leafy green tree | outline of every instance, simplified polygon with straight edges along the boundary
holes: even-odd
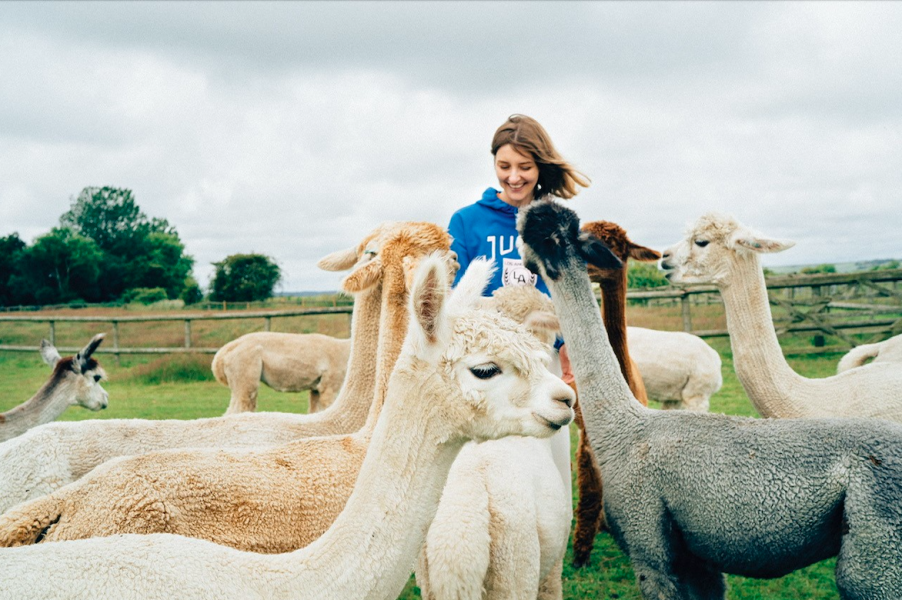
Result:
[[[68,228],[53,228],[51,232],[36,239],[32,245],[23,250],[17,274],[10,278],[10,284],[21,290],[22,296],[19,300],[28,303],[47,304],[67,302],[78,299],[94,302],[100,300],[100,289],[98,284],[104,254],[94,241],[77,234]]]
[[[175,234],[154,232],[147,235],[139,244],[141,250],[133,259],[125,276],[126,287],[130,289],[135,288],[164,288],[169,299],[177,298],[185,288],[187,279],[193,269],[194,259],[184,253],[184,246]]]
[[[187,304],[194,304],[203,301],[203,293],[198,282],[192,277],[190,276],[186,278],[184,289],[179,297]]]
[[[15,232],[7,236],[0,238],[0,306],[7,306],[18,304],[19,295],[16,289],[10,286],[10,279],[18,270],[23,250],[26,248],[26,243],[20,239],[19,234]]]
[[[895,259],[894,259],[882,264],[872,267],[872,271],[900,269],[900,261]]]
[[[656,263],[632,262],[628,263],[627,279],[628,288],[647,288],[665,286],[669,284],[668,280],[664,276],[657,267]]]
[[[215,301],[249,301],[262,300],[271,297],[274,288],[281,278],[281,270],[274,260],[267,256],[258,254],[236,254],[226,257],[223,261],[212,263],[216,268],[213,280],[211,284],[211,299]]]

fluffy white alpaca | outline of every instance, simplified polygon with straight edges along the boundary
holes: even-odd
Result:
[[[569,430],[563,430],[550,439],[513,438],[466,445],[453,465],[435,517],[429,530],[416,573],[417,581],[423,598],[429,600],[520,598],[560,598],[562,561],[567,545],[572,517],[572,499],[569,463]],[[483,305],[526,325],[545,345],[550,357],[558,324],[550,298],[530,286],[500,287]],[[553,443],[567,458],[563,463],[556,461]]]
[[[108,406],[108,393],[101,387],[100,382],[105,376],[104,370],[96,360],[90,357],[105,337],[99,333],[75,356],[62,359],[54,346],[46,340],[42,340],[40,348],[42,359],[54,369],[47,382],[27,401],[0,414],[0,442],[14,438],[39,425],[54,421],[70,406],[79,405],[93,411],[104,409]]]
[[[850,369],[863,366],[868,359],[874,359],[870,362],[876,363],[893,362],[899,363],[902,362],[902,335],[898,335],[878,343],[861,345],[853,349],[844,356],[839,362],[837,368],[837,372],[841,373]]]
[[[473,308],[490,271],[474,263],[447,302],[448,279],[442,259],[425,260],[413,285],[409,333],[389,383],[384,406],[354,490],[343,512],[323,536],[305,549],[278,555],[246,553],[200,540],[171,535],[124,535],[0,550],[0,600],[64,600],[70,598],[169,600],[173,595],[186,600],[233,598],[343,600],[396,598],[405,584],[431,521],[454,458],[468,439],[492,439],[510,435],[548,436],[566,426],[572,417],[573,392],[546,369],[544,350],[524,328],[507,319]],[[44,572],[52,564],[53,576],[27,578],[22,574]]]
[[[50,423],[33,429],[15,439],[0,444],[0,513],[20,502],[50,493],[80,478],[95,467],[113,458],[175,448],[261,447],[286,443],[300,438],[357,431],[365,422],[374,396],[377,361],[393,364],[396,357],[380,350],[384,347],[399,351],[401,339],[395,342],[391,331],[380,331],[380,320],[406,317],[407,307],[382,290],[383,274],[388,270],[403,270],[406,261],[448,246],[448,235],[442,228],[430,223],[387,223],[381,225],[363,239],[356,247],[332,253],[320,261],[320,267],[330,271],[352,270],[342,281],[343,290],[356,295],[351,324],[353,344],[347,379],[338,398],[329,409],[310,415],[279,413],[246,413],[209,419],[185,420],[124,419]]]
[[[684,332],[655,330],[637,327],[627,327],[627,333],[630,355],[639,369],[649,398],[663,403],[663,409],[676,408],[704,412],[710,408],[709,398],[722,387],[721,360],[719,354],[700,337]]]

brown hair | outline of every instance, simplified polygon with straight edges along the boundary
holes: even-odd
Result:
[[[545,129],[534,119],[525,115],[513,114],[496,131],[492,140],[491,151],[493,156],[497,154],[498,149],[509,143],[522,153],[531,155],[537,164],[539,171],[539,176],[534,196],[537,200],[549,194],[565,199],[573,198],[580,190],[576,186],[589,187],[590,179],[572,166],[558,153]]]

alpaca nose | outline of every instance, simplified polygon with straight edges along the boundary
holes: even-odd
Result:
[[[572,408],[575,402],[575,395],[571,388],[568,386],[565,393],[563,389],[554,400],[563,404],[568,408]]]

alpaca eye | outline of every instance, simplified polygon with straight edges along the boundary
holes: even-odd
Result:
[[[479,379],[486,380],[501,374],[501,370],[495,363],[488,363],[486,364],[480,365],[470,368],[470,372]]]
[[[706,247],[709,243],[709,241],[705,240],[695,240],[695,245],[702,248]]]
[[[94,374],[93,378],[95,382],[100,382],[102,378],[102,376],[98,374]]]

